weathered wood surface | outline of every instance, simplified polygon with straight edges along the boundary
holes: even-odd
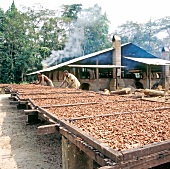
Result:
[[[37,129],[37,133],[40,135],[48,134],[55,133],[58,131],[59,131],[59,124],[51,124],[47,125],[39,126]]]
[[[89,144],[83,140],[72,133],[68,130],[62,127],[59,127],[59,130],[61,134],[71,142],[77,146],[78,148],[84,152],[90,157],[94,160],[100,165],[102,166],[107,165],[111,164],[109,163],[114,163],[111,160],[106,157],[100,152]]]
[[[96,139],[88,135],[87,134],[76,127],[69,124],[68,122],[64,121],[63,121],[59,119],[53,114],[48,112],[44,109],[40,107],[38,109],[40,110],[40,114],[44,114],[46,115],[57,123],[58,123],[72,133],[76,135],[76,136],[81,138],[96,149],[102,153],[106,155],[105,156],[117,162],[120,161],[121,161],[122,155],[121,153],[115,150],[108,146],[104,143],[103,143]]]
[[[165,96],[166,92],[167,91],[162,91],[150,89],[147,89],[143,90],[143,93],[148,96],[153,96],[151,97],[156,96]]]
[[[34,110],[30,109],[31,110],[23,110],[24,114],[27,115],[33,115],[37,113],[39,113],[39,111],[38,110]]]
[[[119,94],[117,95],[129,94],[131,92],[131,88],[122,88],[124,89],[114,91],[110,91],[110,95]]]
[[[124,162],[118,163],[120,164],[116,164],[113,166],[105,166],[98,168],[101,169],[142,169],[140,168],[146,169],[158,166],[159,165],[167,163],[170,161],[170,150],[166,150],[164,151],[163,151],[145,156],[141,158],[137,158],[133,160],[129,160]]]

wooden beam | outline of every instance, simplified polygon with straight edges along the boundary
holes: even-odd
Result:
[[[10,105],[17,105],[21,102],[18,101],[10,101]]]
[[[97,104],[101,104],[98,102],[88,102],[86,103],[81,103],[69,104],[65,104],[59,105],[61,104],[54,105],[40,106],[43,108],[47,108],[56,107],[60,107],[73,106],[84,105]]]
[[[61,125],[57,124],[48,124],[50,125],[46,125],[40,126],[38,127],[37,130],[38,135],[42,135],[56,133],[58,130],[59,132],[59,126]]]
[[[100,152],[90,145],[82,140],[83,139],[79,138],[75,135],[66,129],[62,127],[59,127],[59,132],[70,141],[70,142],[74,144],[81,150],[85,153],[91,158],[96,161],[99,165],[103,166],[104,165],[110,165],[108,164],[109,162],[113,163],[115,163],[111,161],[111,160],[106,157]]]
[[[54,123],[57,123],[48,116],[48,115],[41,113],[39,113],[38,116],[44,120],[50,123],[56,124]]]
[[[16,99],[16,96],[10,96],[12,97],[7,98],[12,101],[16,101],[15,97]]]
[[[79,120],[91,118],[102,117],[117,116],[115,115],[128,114],[132,112],[114,112],[116,113],[108,114],[95,115],[91,116],[83,116],[81,117],[69,118],[65,120],[69,120],[70,122],[75,120]]]
[[[19,101],[19,103],[20,105],[24,105],[28,104],[28,101]]]
[[[123,163],[117,164],[113,166],[105,166],[98,168],[101,169],[118,169],[123,168],[121,169],[125,168],[136,169],[141,169],[141,165],[143,169],[144,168],[150,168],[158,166],[162,164],[164,164],[170,161],[170,150],[165,150],[167,151],[164,151],[153,154],[146,156],[141,159],[139,159],[124,161]]]
[[[38,110],[23,110],[25,115],[32,115],[36,113],[40,113],[39,112]]]
[[[142,146],[142,147],[135,148],[128,150],[126,150],[122,151],[122,153],[124,157],[123,159],[125,160],[125,161],[134,159],[135,158],[139,158],[145,156],[150,156],[148,155],[153,154],[161,151],[170,150],[170,140],[165,140],[167,141],[158,142]]]

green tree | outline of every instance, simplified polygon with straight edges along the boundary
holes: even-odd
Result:
[[[169,47],[170,49],[170,16],[166,16],[166,17],[158,19],[159,20],[156,20],[157,25],[156,29],[157,33],[162,35],[163,37],[163,46]]]
[[[18,83],[24,80],[24,76],[27,72],[28,71],[28,67],[33,67],[33,65],[37,64],[37,58],[35,54],[36,52],[35,44],[32,43],[32,39],[28,36],[29,28],[29,24],[28,24],[30,21],[27,15],[18,11],[15,6],[14,2],[13,2],[10,8],[6,12],[4,18],[3,23],[1,27],[3,34],[4,32],[3,47],[3,54],[1,68],[2,76],[0,77],[2,82],[7,82],[9,83],[14,82]],[[37,50],[37,52],[39,48],[38,46]]]
[[[97,5],[97,4],[93,6],[95,7],[91,7],[85,10],[82,16],[83,16],[83,19],[85,22],[83,26],[84,26],[84,34],[85,38],[83,42],[82,41],[83,52],[84,50],[84,55],[98,51],[111,47],[111,43],[109,39],[108,39],[109,21],[107,18],[107,17],[106,13],[102,14],[102,8]]]
[[[154,54],[159,57],[160,55],[160,46],[162,45],[162,41],[159,39],[157,35],[158,33],[156,30],[156,23],[150,20],[146,23],[142,24],[135,23],[137,22],[128,21],[124,24],[121,25],[117,28],[119,29],[115,31],[114,34],[117,34],[121,36],[122,42],[122,43],[126,43],[131,42],[141,47],[147,51],[153,54]]]
[[[96,4],[94,7],[86,9],[81,9],[79,3],[78,5],[74,4],[75,5],[68,6],[64,6],[64,10],[61,17],[62,25],[64,25],[65,30],[66,34],[66,39],[65,46],[63,50],[53,52],[53,54],[47,59],[46,63],[51,66],[54,65],[64,62],[71,59],[101,50],[107,48],[111,46],[111,42],[108,39],[108,31],[109,27],[108,24],[109,22],[107,18],[106,14],[102,14],[102,9]]]

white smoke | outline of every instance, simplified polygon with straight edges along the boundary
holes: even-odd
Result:
[[[88,26],[93,25],[94,17],[90,12],[88,14],[88,11],[82,11],[79,17],[74,25],[73,31],[70,34],[68,38],[68,41],[66,42],[64,50],[52,51],[51,50],[52,54],[46,60],[42,61],[43,66],[45,64],[49,66],[54,65],[58,65],[56,64],[61,63],[63,58],[66,59],[72,59],[77,57],[82,56],[84,55],[83,46],[84,45],[82,45],[85,39],[84,32],[84,31],[88,24]]]
[[[60,63],[64,57],[65,59],[69,58],[70,59],[84,55],[83,54],[82,43],[84,40],[84,25],[82,20],[80,19],[79,18],[75,24],[74,29],[70,34],[68,38],[68,41],[66,42],[64,50],[52,51],[51,51],[52,53],[49,58],[48,58],[42,62],[42,64],[46,64],[50,66],[51,65],[57,65],[59,61]]]

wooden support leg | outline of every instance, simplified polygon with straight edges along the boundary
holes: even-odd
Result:
[[[19,104],[17,105],[17,109],[28,109],[28,102],[26,101],[19,101]]]
[[[73,143],[69,142],[70,141],[63,136],[62,137],[62,161],[63,169],[93,169],[93,160],[82,151],[75,145]]]
[[[33,112],[27,115],[27,123],[30,124],[35,124],[39,122],[38,116],[38,112]]]

